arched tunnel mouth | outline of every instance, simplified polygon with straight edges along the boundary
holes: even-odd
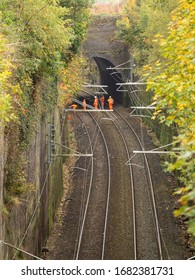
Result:
[[[80,96],[77,97],[80,102],[82,102],[85,98],[88,105],[93,106],[94,98],[96,95],[99,99],[99,103],[102,95],[104,95],[105,99],[105,109],[108,109],[108,98],[111,96],[114,100],[114,104],[123,104],[124,98],[124,87],[117,84],[124,83],[124,80],[121,73],[117,70],[117,66],[115,66],[112,62],[105,58],[95,56],[93,58],[97,66],[99,73],[99,80],[98,85],[103,86],[107,86],[102,89],[100,87],[98,91],[97,87],[94,92],[90,94],[84,91],[82,91],[82,97]],[[82,105],[80,103],[79,108],[82,108]]]
[[[96,57],[98,56],[94,57],[93,58],[97,65],[99,71],[100,79],[100,83],[101,85],[105,85],[108,87],[104,90],[106,90],[108,94],[108,98],[110,95],[114,99],[116,103],[120,103],[121,105],[123,98],[123,92],[120,91],[123,90],[124,89],[117,84],[120,83],[124,83],[122,75],[117,69],[117,67],[110,61],[109,60],[102,57]]]

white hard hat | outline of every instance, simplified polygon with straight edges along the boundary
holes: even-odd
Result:
[[[111,98],[111,96],[108,97]]]
[[[97,98],[97,96],[93,97],[96,98]]]

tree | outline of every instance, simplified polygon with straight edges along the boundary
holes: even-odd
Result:
[[[77,53],[86,33],[86,30],[89,19],[89,13],[88,9],[91,1],[87,0],[77,1],[73,0],[69,1],[63,0],[28,0],[24,1],[18,0],[2,0],[0,4],[2,27],[2,31],[10,43],[15,46],[14,51],[14,55],[12,61],[14,67],[9,74],[13,82],[17,84],[22,93],[20,105],[18,108],[18,116],[22,122],[27,122],[25,126],[29,127],[28,119],[35,114],[32,112],[40,108],[37,104],[41,101],[46,109],[50,109],[52,105],[57,102],[57,80],[59,72],[64,66],[66,69],[73,56]],[[44,89],[38,96],[35,90],[36,84],[40,81],[44,82]],[[12,99],[11,95],[6,95],[7,105],[9,99]],[[20,112],[25,112],[25,119],[23,114]]]
[[[67,82],[69,86],[77,74],[77,69],[74,69],[74,62],[80,70],[83,65],[82,59],[76,55],[86,32],[87,25],[83,20],[89,18],[88,9],[89,1],[85,0],[81,1],[62,1],[65,5],[60,5],[60,0],[1,0],[0,3],[0,126],[4,125],[7,139],[7,155],[5,167],[6,178],[5,179],[5,201],[9,204],[13,195],[19,195],[26,190],[26,170],[24,166],[24,151],[28,145],[37,123],[42,119],[50,114],[59,103],[59,82],[63,81]],[[68,91],[63,91],[63,98],[68,95]],[[73,48],[74,42],[78,42],[77,47]],[[78,84],[75,84],[74,90],[78,90]],[[78,74],[81,82],[80,72]]]
[[[195,41],[195,3],[191,0],[180,0],[176,1],[170,0],[151,0],[127,1],[123,16],[118,22],[119,30],[119,35],[130,44],[130,49],[136,58],[139,69],[139,73],[143,73],[141,66],[145,64],[144,70],[150,78],[148,78],[148,90],[154,93],[154,104],[156,108],[153,119],[157,119],[168,126],[176,127],[177,134],[174,139],[174,143],[172,161],[167,164],[167,168],[170,172],[176,170],[179,175],[179,179],[182,186],[177,192],[181,196],[179,201],[181,204],[181,208],[175,211],[175,215],[184,215],[188,218],[189,232],[195,236],[195,135],[195,114],[194,110],[195,106],[195,61],[194,57]]]
[[[177,215],[184,215],[188,218],[189,232],[195,236],[195,109],[195,61],[194,57],[195,41],[195,2],[190,0],[180,0],[180,6],[173,12],[169,29],[169,35],[167,38],[157,37],[155,41],[159,42],[159,47],[162,58],[160,62],[157,62],[155,67],[145,67],[149,72],[151,77],[147,88],[155,91],[154,102],[156,106],[155,118],[157,115],[161,122],[165,122],[169,126],[173,124],[177,125],[177,135],[174,140],[176,145],[173,149],[174,155],[174,162],[168,164],[168,171],[178,170],[180,175],[179,178],[182,186],[177,193],[181,195],[180,202],[182,207],[174,213]]]
[[[59,93],[58,103],[59,107],[63,109],[65,105],[69,104],[73,101],[71,101],[71,97],[76,95],[82,88],[84,83],[87,79],[87,64],[86,59],[80,54],[76,54],[73,58],[71,62],[69,63],[68,67],[62,67],[62,68],[59,73],[59,82],[60,86],[59,89],[60,95]]]
[[[86,36],[87,29],[90,21],[89,10],[91,4],[95,1],[91,0],[60,0],[60,5],[69,9],[69,14],[68,14],[63,18],[67,20],[70,20],[73,31],[75,36],[74,37],[71,41],[71,49],[70,47],[71,52],[76,53],[78,53],[77,52],[81,46]]]
[[[0,34],[0,125],[4,125],[11,120],[15,118],[15,113],[13,110],[13,102],[17,102],[18,103],[20,102],[20,98],[21,90],[19,84],[15,83],[13,79],[13,72],[15,69],[14,65],[12,63],[12,59],[14,54],[14,50],[10,43],[9,42],[1,32]]]
[[[158,49],[155,45],[153,41],[155,35],[160,34],[166,36],[168,31],[167,26],[169,22],[170,18],[170,14],[178,4],[178,0],[139,0],[126,0],[126,3],[122,17],[118,22],[118,36],[130,44],[130,51],[136,60],[137,68],[139,68],[139,73],[142,66],[148,63],[153,62],[159,59],[159,54]]]

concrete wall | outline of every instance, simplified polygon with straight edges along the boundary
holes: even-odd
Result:
[[[44,245],[54,218],[55,213],[61,197],[63,188],[62,169],[62,158],[57,156],[52,164],[47,164],[47,156],[48,123],[55,123],[55,142],[61,143],[61,122],[59,113],[56,109],[51,115],[44,119],[40,120],[37,124],[36,130],[30,144],[25,153],[27,168],[27,181],[29,185],[28,191],[21,196],[19,198],[11,208],[3,220],[3,226],[2,239],[6,242],[18,247],[23,250],[35,255],[40,255],[41,250]],[[2,250],[0,250],[0,255],[2,259],[31,259],[33,258],[12,248],[4,245]],[[2,192],[2,165],[0,165],[0,186]],[[56,146],[56,153],[61,153],[61,149],[60,146]],[[0,155],[4,152],[0,151]],[[2,200],[2,195],[0,198]],[[0,203],[2,206],[2,201]]]

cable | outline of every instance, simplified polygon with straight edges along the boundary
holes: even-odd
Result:
[[[132,100],[134,105],[136,106],[137,104],[140,105],[146,105],[143,103],[142,102],[141,104],[141,99],[137,97],[140,102],[137,102],[136,104],[135,96],[130,95],[130,91],[128,94],[131,101]],[[161,132],[161,129],[150,120],[147,119],[147,123],[148,123],[154,127]],[[146,109],[148,113],[152,116],[151,112],[147,109]],[[172,136],[169,132],[165,133],[170,136]],[[137,115],[138,113],[138,117],[139,117],[138,110],[137,108],[136,111]],[[147,116],[142,116],[145,117]],[[139,91],[141,91],[140,89]]]
[[[42,260],[44,260],[32,254],[17,247],[13,245],[8,243],[1,240],[0,239],[0,243],[2,243],[2,244],[15,249],[16,250],[24,253],[30,256],[36,258],[34,259]]]
[[[38,202],[37,202],[34,210],[29,223],[25,232],[23,236],[21,241],[20,242],[18,246],[18,248],[20,248],[24,240],[25,239],[29,229],[32,223],[35,216],[37,210],[40,203],[40,200],[43,194],[44,188],[45,188],[48,177],[51,167],[51,162],[47,171],[47,172],[43,186],[39,197]],[[18,251],[18,249],[17,249],[12,259],[13,260],[14,260]]]
[[[86,193],[87,179],[89,168],[89,164],[87,169],[87,165],[87,162],[86,164],[87,158],[85,158],[85,164],[86,172],[84,173],[83,184],[83,189],[81,197],[81,203],[79,215],[78,221],[79,220],[77,231],[76,240],[74,251],[73,259],[75,260],[76,256],[77,249],[78,245],[78,241],[81,227],[84,215],[84,211],[85,201]]]
[[[25,232],[23,236],[21,241],[20,241],[15,253],[12,259],[13,260],[14,260],[18,252],[18,251],[22,244],[29,230],[34,218],[39,205],[41,201],[41,198],[43,194],[43,192],[45,188],[47,181],[51,168],[52,164],[50,163],[49,162],[49,167],[48,167],[46,175],[44,181],[39,198],[38,197],[38,202],[37,202],[34,210],[32,215]],[[62,139],[62,133],[64,126],[65,122],[65,118],[63,121],[62,128],[60,135],[61,141]],[[56,154],[54,156],[54,160],[56,159],[57,153],[56,151]]]

